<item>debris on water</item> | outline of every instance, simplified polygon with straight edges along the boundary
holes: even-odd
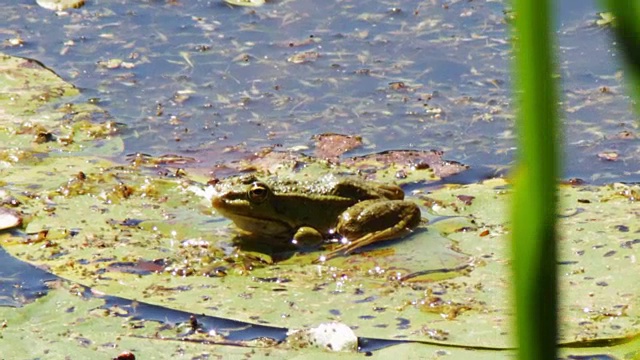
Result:
[[[36,0],[36,3],[40,6],[46,9],[56,11],[60,11],[72,8],[80,8],[85,4],[85,0]]]
[[[313,346],[330,351],[339,352],[353,352],[357,351],[358,342],[358,338],[350,327],[345,324],[336,322],[324,323],[317,326],[318,327],[290,330],[287,334],[287,341],[293,348],[303,348]]]
[[[324,133],[314,137],[316,147],[315,152],[316,157],[324,159],[335,159],[346,152],[362,146],[363,142],[362,137],[353,135],[347,135],[332,133]]]
[[[224,2],[230,5],[238,6],[253,7],[261,6],[265,4],[267,2],[264,0],[224,0]]]
[[[300,52],[293,55],[288,58],[287,57],[287,61],[295,64],[299,64],[316,61],[320,55],[319,54],[318,52],[314,51],[306,51],[304,52]]]
[[[613,151],[605,151],[598,153],[598,157],[602,160],[609,161],[616,161],[619,159],[619,155],[617,152]]]
[[[12,209],[7,208],[3,207],[0,207],[0,230],[12,228],[18,226],[22,223],[22,219],[18,212]]]

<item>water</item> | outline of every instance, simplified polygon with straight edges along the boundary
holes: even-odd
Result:
[[[81,9],[57,14],[34,5],[2,0],[5,17],[0,30],[5,38],[21,37],[26,45],[19,47],[4,46],[3,52],[37,59],[83,90],[81,101],[96,97],[118,122],[126,123],[127,153],[142,152],[157,155],[177,153],[199,158],[206,166],[225,161],[224,147],[241,145],[249,149],[278,145],[287,148],[312,145],[311,136],[327,131],[364,136],[365,146],[352,153],[358,155],[390,149],[445,149],[447,159],[460,161],[472,166],[502,170],[511,165],[515,155],[510,67],[512,53],[506,11],[509,5],[499,1],[352,2],[276,1],[259,8],[231,7],[220,1],[90,1]],[[598,10],[595,1],[559,1],[557,28],[559,74],[561,79],[565,133],[565,177],[580,177],[591,183],[639,180],[638,140],[618,138],[624,129],[636,135],[637,123],[621,80],[615,74],[621,68],[609,29],[594,26]],[[317,60],[299,64],[286,61],[296,53],[310,51],[318,54]],[[108,69],[98,63],[117,58],[133,64],[131,68]],[[599,152],[618,151],[621,160],[613,162],[598,159]],[[402,82],[404,87],[389,84]]]

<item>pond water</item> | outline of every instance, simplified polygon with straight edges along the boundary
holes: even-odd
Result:
[[[1,52],[37,59],[82,90],[81,101],[97,100],[118,122],[125,124],[126,153],[177,154],[192,156],[208,167],[225,161],[224,148],[239,146],[252,150],[267,146],[302,149],[312,145],[312,135],[331,132],[364,136],[365,145],[352,154],[365,154],[391,149],[444,149],[446,158],[471,165],[475,179],[506,171],[515,156],[510,66],[512,57],[508,1],[380,1],[376,2],[288,0],[274,1],[257,8],[232,7],[220,1],[88,1],[83,8],[57,13],[41,8],[33,2],[2,1],[4,17],[0,30],[4,39],[22,38],[24,45],[1,44]],[[565,177],[579,177],[591,183],[640,180],[636,121],[620,73],[620,66],[609,29],[595,25],[598,9],[595,1],[572,0],[559,2],[557,27],[559,76],[561,80],[565,141]],[[617,152],[618,161],[600,160],[598,153]]]

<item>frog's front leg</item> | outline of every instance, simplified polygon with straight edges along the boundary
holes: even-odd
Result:
[[[411,201],[397,200],[368,200],[357,203],[341,214],[337,227],[335,231],[346,239],[346,243],[325,255],[324,259],[328,259],[343,254],[347,254],[361,247],[377,242],[401,237],[409,233],[421,223],[421,213],[419,207]]]
[[[323,241],[323,235],[316,229],[311,227],[303,226],[298,229],[295,233],[291,242],[293,245],[301,247],[313,246],[317,245]]]

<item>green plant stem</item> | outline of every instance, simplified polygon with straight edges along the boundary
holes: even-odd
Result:
[[[556,359],[557,317],[556,245],[555,240],[557,156],[556,111],[556,93],[552,73],[554,69],[551,58],[552,38],[552,27],[549,20],[549,0],[514,0],[517,17],[515,23],[516,37],[515,60],[516,92],[519,96],[518,121],[519,156],[515,181],[515,190],[513,208],[513,233],[512,244],[517,316],[517,336],[520,360]]]

